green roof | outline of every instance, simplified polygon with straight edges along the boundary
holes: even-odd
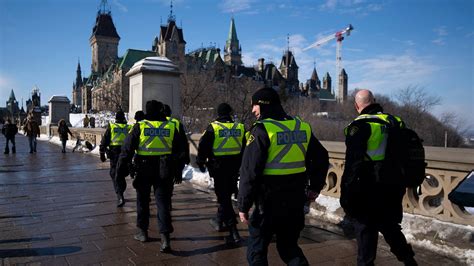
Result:
[[[156,52],[150,51],[136,50],[132,49],[128,49],[125,54],[121,59],[119,63],[119,67],[122,69],[126,68],[129,69],[138,61],[147,57],[157,56]]]
[[[325,89],[321,89],[320,91],[319,89],[319,99],[330,100],[334,100],[335,98],[335,97],[330,91]]]

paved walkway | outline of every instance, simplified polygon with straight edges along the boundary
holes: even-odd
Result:
[[[230,247],[225,245],[225,233],[218,233],[211,230],[208,221],[215,214],[216,204],[214,195],[195,188],[191,184],[186,182],[175,187],[175,194],[173,198],[173,223],[176,231],[172,235],[173,254],[160,254],[159,249],[160,243],[156,217],[152,219],[150,236],[153,241],[143,244],[134,240],[136,213],[136,197],[129,180],[126,194],[127,204],[122,208],[116,208],[112,183],[108,174],[108,162],[100,164],[99,157],[88,154],[68,152],[62,155],[59,146],[46,142],[38,142],[38,153],[30,155],[26,137],[17,134],[17,154],[0,155],[0,265],[26,264],[33,265],[83,265],[87,264],[118,265],[246,265],[246,250],[245,241],[239,245]],[[356,257],[356,245],[354,241],[345,238],[337,227],[314,221],[309,221],[300,239],[300,245],[312,265],[355,265]],[[421,265],[460,265],[455,261],[427,251],[417,249],[417,259]],[[376,263],[380,265],[401,265],[389,251],[388,247],[381,240]],[[283,265],[272,243],[269,250],[269,265]],[[238,227],[244,239],[248,236],[246,228],[242,223]],[[1,136],[0,141],[0,150],[3,151],[5,139]],[[152,208],[152,214],[156,216],[156,209]]]

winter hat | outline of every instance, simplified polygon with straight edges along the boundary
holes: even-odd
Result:
[[[125,119],[125,115],[123,111],[121,110],[117,111],[117,112],[115,116],[115,120],[120,121],[126,120]]]
[[[163,111],[164,115],[168,117],[171,116],[172,112],[170,106],[168,104],[164,104],[164,108]]]
[[[141,110],[138,111],[137,110],[134,116],[134,118],[136,121],[140,121],[144,119],[145,117],[145,113]]]
[[[151,100],[146,102],[146,114],[149,116],[155,116],[161,114],[163,110],[163,104],[160,102],[155,100]]]
[[[278,94],[274,89],[270,88],[264,87],[253,94],[252,99],[252,105],[276,105],[281,103],[280,98]]]
[[[217,108],[217,112],[218,116],[221,116],[230,115],[230,114],[232,111],[232,109],[230,105],[226,103],[220,103]]]

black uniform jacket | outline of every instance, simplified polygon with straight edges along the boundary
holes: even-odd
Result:
[[[209,124],[200,140],[198,148],[198,153],[196,159],[196,163],[199,165],[206,165],[208,168],[211,177],[222,176],[234,176],[238,174],[241,163],[242,155],[245,148],[246,139],[244,134],[241,153],[236,155],[214,156],[213,151],[213,146],[215,137],[215,133],[213,128],[211,124]],[[234,123],[233,119],[229,115],[223,116],[217,118],[216,121],[224,123]]]
[[[107,127],[105,132],[101,140],[101,142],[99,148],[100,153],[107,153],[108,149],[118,155],[121,151],[121,146],[110,146],[111,140],[111,132],[110,123]],[[124,121],[118,121],[115,123],[120,124],[125,124],[128,122]]]
[[[256,123],[253,127],[243,156],[242,165],[240,171],[241,176],[238,203],[239,211],[247,213],[254,203],[261,213],[265,213],[271,215],[284,215],[293,210],[302,211],[306,198],[305,189],[309,180],[309,189],[316,192],[320,192],[324,185],[329,165],[328,152],[316,138],[312,133],[311,135],[306,154],[306,172],[286,175],[262,175],[266,164],[270,142],[268,135],[264,126],[260,123]],[[282,117],[274,117],[281,121],[295,118],[285,115]]]
[[[367,160],[368,156],[366,155],[368,138],[371,136],[371,127],[365,120],[358,120],[351,123],[346,130],[346,151],[344,171],[341,182],[341,195],[340,202],[346,214],[351,216],[360,220],[365,220],[380,217],[386,217],[391,220],[401,220],[402,216],[402,207],[401,202],[406,189],[402,186],[392,185],[384,185],[375,183],[375,178],[374,163]],[[362,110],[361,114],[376,114],[379,112],[383,112],[383,108],[378,104],[371,104]]]
[[[137,155],[135,157],[135,162],[138,168],[137,171],[137,176],[143,173],[147,175],[155,175],[155,174],[161,178],[172,178],[176,171],[177,167],[177,161],[184,156],[185,152],[184,144],[178,136],[177,138],[177,131],[176,129],[172,144],[172,155],[154,156],[149,156]],[[138,122],[133,127],[131,131],[125,139],[121,149],[117,166],[117,176],[124,177],[129,174],[129,166],[135,154],[135,152],[138,148],[140,141],[140,127]],[[158,119],[149,121],[167,121],[165,117]],[[146,164],[146,170],[144,168]]]

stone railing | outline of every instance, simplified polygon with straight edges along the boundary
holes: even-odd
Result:
[[[416,189],[408,188],[403,201],[405,213],[421,215],[434,218],[441,221],[450,222],[458,224],[474,226],[474,216],[468,213],[460,207],[450,202],[447,196],[470,171],[474,169],[474,149],[441,148],[435,147],[425,147],[427,165],[427,177],[420,188]],[[331,166],[326,181],[326,185],[321,193],[324,195],[339,198],[341,178],[344,168],[345,146],[344,142],[335,142],[323,141],[322,144],[329,152]],[[190,150],[193,157],[197,152],[197,146],[200,136],[199,134],[194,134],[190,136]]]
[[[90,142],[93,146],[99,145],[103,134],[104,134],[105,130],[104,128],[79,128],[69,127],[70,130],[75,137],[79,136],[81,140],[85,140]],[[41,133],[47,135],[51,137],[58,136],[57,126],[52,126],[48,127],[46,126],[42,126],[40,127]],[[74,139],[70,137],[69,135],[69,139]]]

